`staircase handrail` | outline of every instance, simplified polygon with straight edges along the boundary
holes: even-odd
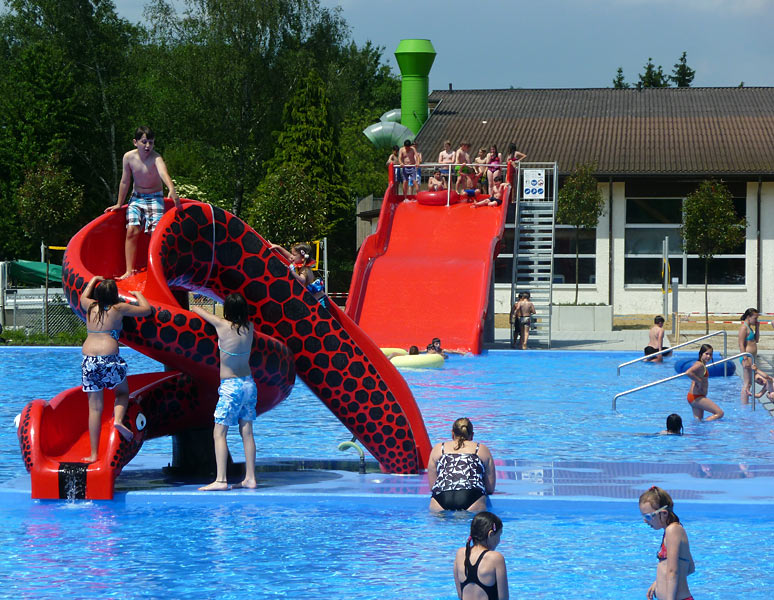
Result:
[[[617,376],[620,376],[620,372],[621,368],[638,362],[651,359],[655,357],[672,351],[685,346],[722,334],[724,337],[724,350],[723,355],[727,356],[727,331],[722,330],[687,341],[678,345],[666,348],[658,352],[640,357],[636,359],[618,365],[617,370]],[[727,375],[726,369],[724,366],[724,376]],[[717,364],[721,364],[719,360]]]
[[[685,376],[687,372],[684,372],[679,374],[640,386],[620,393],[614,396],[612,404],[612,407],[614,411],[616,410],[617,400],[620,397],[657,385]],[[745,352],[726,358],[710,364],[722,364],[743,357],[750,357],[754,367],[755,363],[755,358],[750,352]],[[753,404],[754,402],[754,392],[753,394]]]

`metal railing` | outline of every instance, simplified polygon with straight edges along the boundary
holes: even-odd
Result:
[[[700,337],[662,350],[658,352],[641,357],[618,365],[617,370],[617,374],[619,377],[621,368],[641,361],[648,360],[660,355],[671,352],[679,348],[722,334],[724,337],[723,356],[727,356],[727,332],[724,330],[705,335]],[[727,369],[724,365],[724,376],[727,376]],[[719,361],[715,364],[719,364],[725,361]]]
[[[612,409],[616,410],[618,398],[642,390],[670,381],[686,376],[686,372],[685,372],[647,384],[622,392],[614,396],[612,403]],[[711,364],[719,365],[743,357],[750,357],[754,367],[755,363],[755,358],[750,352],[745,352],[726,358],[716,362],[710,363]],[[755,383],[753,377],[752,388],[751,386],[753,410],[755,409]]]

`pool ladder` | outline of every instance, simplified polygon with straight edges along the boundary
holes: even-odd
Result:
[[[612,408],[615,412],[617,408],[617,398],[642,390],[670,381],[677,379],[686,375],[686,373],[684,372],[679,374],[653,382],[622,392],[614,396],[612,403]],[[723,359],[711,364],[722,364],[743,357],[750,357],[752,361],[753,365],[755,365],[755,358],[750,352],[745,352]],[[755,382],[754,377],[751,385],[752,399],[752,407],[755,411]]]
[[[649,360],[655,357],[675,350],[682,347],[722,334],[724,338],[723,357],[727,356],[727,333],[724,329],[692,340],[690,340],[672,347],[666,348],[658,352],[640,357],[636,359],[618,365],[617,370],[617,375],[620,376],[620,372],[622,367],[628,366],[645,360]],[[724,363],[724,376],[727,376],[727,369]],[[725,359],[714,364],[718,364],[727,362]]]

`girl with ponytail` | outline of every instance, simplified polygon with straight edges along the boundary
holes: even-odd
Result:
[[[686,532],[673,510],[673,500],[666,491],[656,486],[653,486],[640,496],[639,507],[644,521],[654,529],[663,529],[664,531],[660,548],[657,554],[658,562],[656,579],[647,592],[647,599],[670,600],[693,600],[687,582],[687,576],[695,572],[695,565],[692,557]]]
[[[470,529],[470,536],[465,546],[457,550],[454,566],[454,577],[458,596],[461,600],[479,598],[487,598],[487,600],[507,600],[509,596],[506,565],[503,555],[495,550],[500,541],[503,526],[501,519],[491,512],[481,511],[472,518]]]

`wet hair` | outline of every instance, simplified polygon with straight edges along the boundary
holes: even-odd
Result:
[[[467,567],[470,563],[470,552],[474,544],[485,545],[489,535],[502,530],[503,525],[501,519],[496,515],[487,511],[481,511],[475,515],[471,521],[470,530],[470,535],[466,543],[466,566],[465,573],[467,577]]]
[[[231,328],[236,330],[239,335],[242,327],[249,331],[248,315],[248,309],[246,299],[239,293],[232,293],[227,296],[224,301],[224,318],[232,323]]]
[[[412,144],[411,140],[407,139],[404,142],[404,147],[411,147],[412,145]]]
[[[413,345],[411,346],[410,347],[408,353],[410,355],[417,355],[419,354],[419,350],[417,346]]]
[[[648,503],[657,509],[664,507],[667,509],[667,525],[673,523],[681,523],[678,517],[673,511],[673,501],[670,495],[664,490],[656,486],[653,486],[640,496],[639,501],[640,504]]]
[[[679,414],[673,413],[668,416],[666,420],[666,430],[671,433],[681,435],[683,434],[683,426],[681,417]]]
[[[517,151],[517,147],[515,143],[511,142],[509,145],[508,155],[515,153],[513,152]]]
[[[496,181],[502,181],[502,176],[500,172],[498,172],[494,175],[493,180]]]
[[[147,126],[138,126],[135,132],[134,139],[139,141],[144,134],[148,140],[155,140],[155,134],[151,128]]]
[[[755,308],[747,308],[739,320],[743,321],[747,319],[749,317],[756,314],[759,314],[759,311]]]
[[[518,297],[519,301],[520,300],[524,298],[524,292],[519,292]]]
[[[458,419],[453,423],[452,433],[457,442],[457,443],[454,449],[458,450],[463,446],[464,442],[472,440],[474,434],[472,422],[467,418],[463,417]]]
[[[394,145],[393,144],[392,149],[394,152],[398,152],[399,151],[399,147],[398,145]]]
[[[439,346],[441,343],[441,342],[440,338],[436,337],[431,340],[431,342],[434,346],[436,342],[437,342]]]
[[[90,316],[93,309],[97,307],[97,313],[95,323],[97,325],[101,324],[108,309],[112,306],[120,302],[117,285],[114,279],[104,279],[98,284],[93,292],[94,301],[89,307],[87,311],[87,318]]]
[[[713,350],[712,346],[708,344],[704,344],[699,348],[698,360],[700,360],[702,355],[708,350]]]
[[[435,353],[435,348],[431,341],[426,347],[426,350],[429,352]]]
[[[659,315],[654,318],[654,324],[660,325],[665,323],[665,321],[664,317]]]

